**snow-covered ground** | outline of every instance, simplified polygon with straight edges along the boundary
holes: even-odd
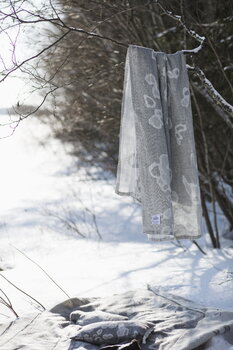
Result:
[[[206,244],[208,237],[200,238],[199,243],[209,254],[203,255],[191,242],[182,241],[182,247],[170,242],[155,243],[149,241],[142,232],[140,207],[129,198],[117,196],[114,192],[114,179],[102,180],[90,180],[85,169],[77,169],[75,162],[60,143],[49,136],[49,129],[32,118],[22,122],[12,137],[0,140],[1,177],[0,184],[0,265],[4,270],[1,274],[49,308],[70,296],[104,296],[150,285],[158,287],[165,291],[193,300],[204,306],[210,306],[233,310],[233,242],[228,242],[222,250],[210,250]],[[9,297],[20,316],[35,309],[29,298],[17,290],[0,276],[0,287]],[[223,345],[223,340],[216,338],[209,349],[228,349],[227,344]],[[13,315],[0,303],[0,321],[6,320]],[[43,271],[28,258],[39,264],[56,282],[63,290],[59,289]],[[81,238],[80,234],[86,235],[87,239]]]

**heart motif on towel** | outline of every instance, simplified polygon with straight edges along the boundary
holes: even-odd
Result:
[[[154,99],[151,97],[147,95],[144,95],[144,99],[146,107],[149,108],[154,108],[156,107],[156,103]]]
[[[177,79],[179,76],[179,72],[180,72],[179,68],[175,68],[172,70],[167,72],[169,78],[172,79]]]
[[[160,109],[155,109],[154,115],[153,115],[149,118],[148,123],[155,128],[159,129],[161,128],[163,124],[162,119],[162,113]]]
[[[156,179],[156,181],[159,186],[163,192],[171,192],[170,183],[171,183],[172,173],[170,168],[169,165],[168,155],[166,154],[161,154],[158,162],[154,162],[150,165],[148,169],[151,176]]]

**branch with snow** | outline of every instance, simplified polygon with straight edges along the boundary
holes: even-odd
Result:
[[[214,100],[217,105],[221,106],[221,107],[226,113],[232,117],[233,117],[233,106],[226,101],[223,97],[214,87],[208,78],[206,77],[204,72],[198,67],[194,67],[193,70],[196,75],[200,80],[208,93],[213,100]],[[231,122],[227,116],[226,117],[226,121],[228,125],[232,127],[232,126],[233,125],[228,123]]]
[[[177,21],[178,21],[188,34],[200,43],[200,45],[193,49],[187,50],[183,50],[181,51],[185,54],[195,54],[199,52],[203,47],[204,43],[206,39],[205,36],[201,36],[196,32],[193,30],[189,28],[188,28],[183,19],[182,16],[178,15],[177,15],[166,9],[163,6],[158,0],[155,0],[155,3],[162,9],[165,14]]]
[[[231,129],[233,129],[233,119],[231,122],[231,119],[229,115],[223,110],[219,104],[215,103],[215,101],[212,96],[210,96],[204,86],[205,85],[201,85],[197,82],[192,82],[192,87],[208,101],[216,112],[224,121],[228,126]],[[192,67],[191,69],[193,69]]]

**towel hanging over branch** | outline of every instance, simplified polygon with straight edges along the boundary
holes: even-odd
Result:
[[[126,59],[121,124],[119,158],[117,174],[116,193],[131,196],[142,204],[143,230],[151,240],[168,240],[184,238],[194,239],[200,237],[202,216],[194,136],[193,129],[188,76],[186,66],[185,56],[182,51],[171,54],[156,52],[152,49],[131,45],[128,49]]]

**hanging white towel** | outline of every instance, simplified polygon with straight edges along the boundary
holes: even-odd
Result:
[[[116,193],[131,196],[142,204],[143,231],[147,234],[149,239],[156,240],[168,240],[184,238],[194,239],[200,237],[202,216],[195,146],[190,99],[189,84],[185,58],[184,54],[180,51],[173,54],[157,52],[151,49],[132,45],[128,48],[126,60],[121,122],[119,158],[117,174]]]

